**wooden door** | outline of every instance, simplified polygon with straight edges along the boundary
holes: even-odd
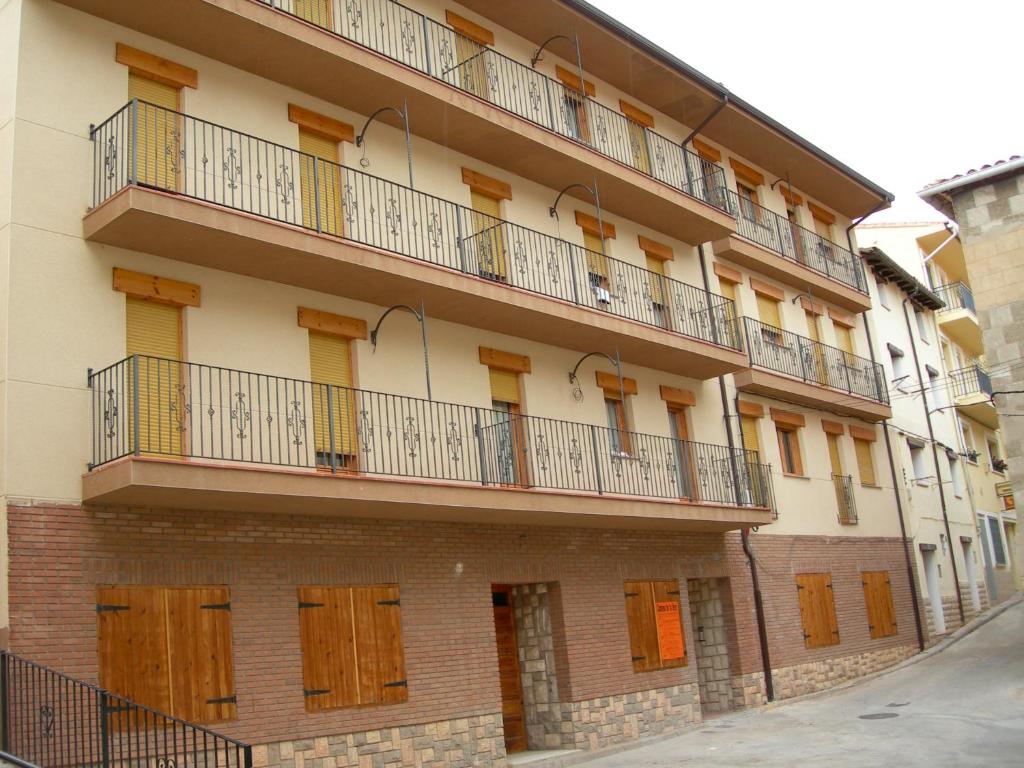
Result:
[[[129,71],[128,97],[138,100],[137,131],[137,145],[133,162],[137,175],[137,183],[172,190],[177,189],[177,177],[180,167],[181,146],[178,129],[179,89]]]
[[[334,139],[300,127],[299,134],[300,165],[300,185],[302,202],[303,226],[322,232],[339,236],[343,235],[342,183],[338,142]]]
[[[502,710],[506,751],[512,753],[526,750],[527,746],[523,698],[516,631],[511,588],[507,586],[493,586],[492,591],[492,599],[495,627],[500,684],[502,699]]]
[[[669,305],[667,295],[667,281],[663,260],[647,255],[646,262],[648,285],[652,308],[656,320],[659,325],[666,328],[670,327]]]
[[[500,218],[500,200],[473,190],[470,195],[474,213],[472,217],[474,230],[473,237],[476,247],[478,270],[481,276],[503,282],[507,280],[507,270],[505,245],[502,227],[503,223]]]
[[[790,226],[796,260],[803,263],[806,263],[805,245],[802,237],[803,231],[799,224],[796,211],[787,207],[787,216]]]

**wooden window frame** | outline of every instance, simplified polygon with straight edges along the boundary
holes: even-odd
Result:
[[[631,661],[634,673],[642,673],[688,666],[685,631],[678,579],[642,579],[623,581],[627,627]],[[672,616],[678,618],[678,628]],[[665,659],[666,651],[672,655]]]
[[[805,477],[801,455],[798,428],[776,422],[776,431],[780,460],[784,476]],[[791,462],[787,460],[786,446],[788,445]]]

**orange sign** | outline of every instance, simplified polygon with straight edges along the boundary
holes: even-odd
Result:
[[[657,631],[660,657],[663,661],[667,660],[684,659],[685,653],[680,617],[680,611],[678,602],[672,601],[656,602]]]
[[[1012,494],[1007,496],[1003,497],[1004,507],[1005,510],[1014,510],[1016,507],[1015,502],[1015,498]]]

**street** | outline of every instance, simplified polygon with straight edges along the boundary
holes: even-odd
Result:
[[[762,710],[745,711],[708,720],[703,727],[674,738],[583,763],[590,768],[619,768],[638,766],[907,766],[997,766],[1024,765],[1024,603],[1019,603],[947,649],[910,666],[838,692]]]

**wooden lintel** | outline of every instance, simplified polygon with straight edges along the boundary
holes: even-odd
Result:
[[[367,323],[363,320],[303,307],[298,307],[298,326],[320,332],[352,339],[366,340],[368,336],[367,331]]]
[[[188,306],[199,307],[201,303],[201,289],[198,285],[114,267],[113,272],[113,289],[132,296],[174,306]]]

